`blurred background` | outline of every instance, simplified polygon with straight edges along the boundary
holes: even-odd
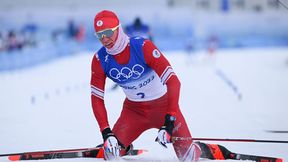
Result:
[[[255,47],[288,46],[288,33],[287,8],[288,4],[287,0],[156,0],[147,0],[143,1],[135,0],[123,0],[119,1],[115,0],[71,0],[67,1],[51,0],[0,0],[0,71],[14,70],[29,67],[65,56],[69,56],[84,51],[91,51],[92,54],[99,49],[100,45],[94,34],[93,21],[95,14],[104,9],[114,10],[118,15],[124,28],[129,32],[129,25],[140,23],[145,24],[144,31],[149,29],[149,36],[162,51],[173,50],[184,50],[190,53],[195,51],[204,50],[214,51],[215,49],[226,48],[244,48]]]
[[[94,34],[93,22],[95,14],[104,9],[112,10],[117,13],[124,29],[128,35],[150,38],[167,57],[181,81],[181,89],[180,106],[194,137],[237,138],[252,138],[261,139],[288,140],[288,122],[287,118],[288,106],[288,0],[127,0],[0,0],[0,153],[25,152],[29,151],[87,147],[95,146],[103,142],[91,108],[90,93],[90,68],[93,55],[101,46]],[[276,157],[281,157],[288,161],[288,145],[278,144],[238,144],[225,142],[225,146],[235,152]],[[160,149],[160,145],[154,142],[158,130],[154,129],[144,133],[135,144],[145,149],[153,150],[146,155],[152,159],[176,159],[173,149]],[[121,111],[120,107],[125,97],[120,88],[107,80],[105,92],[105,104],[109,113],[109,120],[111,124],[115,123]]]

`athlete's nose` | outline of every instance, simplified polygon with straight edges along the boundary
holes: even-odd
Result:
[[[104,34],[101,39],[102,42],[104,43],[108,41],[109,40]]]

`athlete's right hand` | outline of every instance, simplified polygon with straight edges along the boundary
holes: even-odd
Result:
[[[104,159],[107,160],[112,160],[118,158],[120,155],[120,151],[122,146],[123,148],[123,144],[120,143],[114,134],[111,130],[110,128],[107,128],[102,131],[102,135],[104,142],[103,146],[104,152]]]

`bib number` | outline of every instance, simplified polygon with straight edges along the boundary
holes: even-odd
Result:
[[[138,95],[136,96],[140,96],[140,98],[144,98],[145,96],[145,94],[141,92],[136,94]]]

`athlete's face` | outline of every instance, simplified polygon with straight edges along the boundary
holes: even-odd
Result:
[[[114,45],[117,39],[118,35],[118,29],[116,30],[114,30],[112,36],[108,37],[109,36],[104,36],[100,39],[99,39],[103,46],[107,48],[108,49],[112,48]]]

